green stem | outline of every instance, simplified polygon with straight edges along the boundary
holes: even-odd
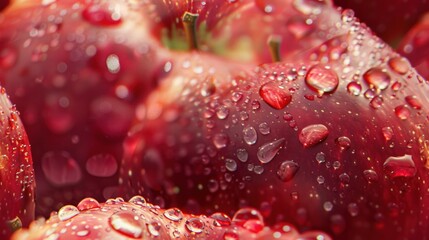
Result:
[[[194,50],[198,50],[197,34],[196,29],[196,22],[198,18],[199,15],[188,12],[185,12],[182,17],[182,20],[187,40],[190,49]]]
[[[281,39],[282,41],[281,36],[275,35],[271,35],[268,39],[268,44],[273,62],[277,62],[281,61],[280,51]]]

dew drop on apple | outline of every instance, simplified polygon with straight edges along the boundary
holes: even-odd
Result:
[[[156,221],[153,221],[148,224],[147,225],[148,232],[154,237],[156,237],[160,236],[160,231],[162,226],[161,223],[160,223]]]
[[[286,182],[287,182],[293,179],[294,175],[295,176],[299,169],[299,165],[296,162],[292,161],[285,161],[284,160],[277,171],[277,175],[281,181]]]
[[[326,179],[322,176],[318,176],[316,180],[317,180],[318,184],[324,184],[325,180]]]
[[[386,141],[390,141],[393,138],[394,134],[393,129],[390,127],[383,127],[382,129],[382,133],[384,138]]]
[[[221,119],[222,120],[227,118],[229,114],[229,109],[225,106],[221,106],[216,110],[216,114],[218,118],[219,119]]]
[[[104,6],[97,4],[92,4],[83,10],[82,15],[83,19],[84,19],[88,22],[94,25],[105,26],[112,26],[120,24],[122,21],[121,14],[118,12],[113,12],[109,10],[106,6]]]
[[[324,210],[328,212],[332,211],[333,207],[333,206],[332,202],[328,201],[324,203],[323,206]]]
[[[368,170],[364,170],[363,173],[364,178],[370,183],[378,181],[378,175],[375,171],[371,169],[366,169]]]
[[[256,143],[257,139],[257,133],[255,129],[251,126],[248,126],[243,129],[243,138],[245,142],[249,145],[252,145]]]
[[[146,206],[146,202],[147,203],[145,198],[141,196],[137,195],[135,196],[133,196],[129,201],[129,202],[139,206]]]
[[[163,215],[168,219],[175,222],[179,221],[183,219],[183,213],[177,208],[170,208],[165,211]]]
[[[199,218],[190,218],[185,222],[185,226],[187,230],[193,233],[197,233],[196,234],[203,232],[205,225],[203,221]]]
[[[245,149],[239,148],[241,149],[237,149],[236,154],[236,155],[239,161],[240,160],[242,162],[247,162],[248,158],[248,153],[246,149]]]
[[[271,81],[261,86],[259,93],[262,99],[270,106],[275,109],[280,110],[286,107],[292,100],[292,96],[290,92],[286,89],[285,89],[278,85],[278,83],[274,81]]]
[[[255,173],[259,175],[261,175],[264,171],[264,170],[263,166],[261,166],[257,165],[259,166],[254,166],[253,170],[254,172]]]
[[[55,186],[65,186],[74,184],[80,181],[82,176],[81,170],[78,164],[75,159],[71,157],[69,153],[64,151],[56,152],[51,151],[46,153],[42,158],[42,169],[45,176],[49,182]]]
[[[226,134],[222,133],[216,133],[213,138],[213,142],[214,146],[218,149],[224,148],[228,145],[229,141],[229,137]]]
[[[206,83],[204,84],[203,84],[200,91],[201,95],[201,96],[206,97],[213,95],[216,91],[216,88],[214,84],[212,83]]]
[[[316,160],[319,164],[327,162],[326,161],[326,157],[325,153],[321,152],[318,152],[316,155]]]
[[[347,207],[349,214],[353,217],[357,216],[359,213],[359,208],[357,204],[355,203],[349,203]]]
[[[235,160],[231,159],[226,158],[228,159],[224,160],[226,161],[225,166],[227,170],[232,172],[237,170],[237,164]]]
[[[86,229],[82,230],[76,231],[76,236],[81,237],[85,237],[89,235],[90,233],[90,231]]]
[[[406,177],[412,177],[416,176],[417,170],[411,155],[405,155],[403,156],[392,156],[386,159],[386,160],[383,165],[383,168],[385,173],[389,178]]]
[[[86,162],[86,168],[87,172],[94,176],[99,177],[108,177],[112,176],[117,172],[118,168],[118,164],[116,159],[113,155],[109,154],[98,154],[89,158]]]
[[[219,188],[219,184],[218,181],[214,180],[215,179],[210,179],[207,184],[207,187],[210,192],[213,193],[217,192]]]
[[[338,86],[339,82],[339,79],[337,75],[334,71],[327,67],[316,65],[309,70],[305,78],[305,81],[308,86],[320,94],[327,93],[331,93],[335,91]]]
[[[91,198],[86,198],[82,200],[81,200],[77,206],[78,210],[82,211],[85,210],[100,208],[101,206],[99,202],[95,199]]]
[[[321,13],[323,7],[328,4],[327,3],[326,0],[294,0],[293,3],[293,7],[297,10],[303,14],[308,15],[313,14],[317,15]]]
[[[226,230],[223,236],[223,240],[239,240],[240,238],[238,234],[235,230]]]
[[[270,134],[271,130],[271,129],[268,123],[264,122],[263,122],[259,124],[259,130],[262,135],[266,135]]]
[[[299,140],[304,147],[311,147],[323,141],[328,137],[329,133],[329,131],[325,125],[321,124],[315,124],[307,126],[306,127],[302,129],[299,135]]]
[[[411,114],[410,110],[405,105],[401,105],[396,107],[395,108],[394,110],[396,115],[399,119],[404,120],[408,119]]]
[[[335,143],[343,150],[345,150],[349,149],[351,145],[351,141],[350,138],[346,137],[347,136],[343,136],[339,137],[335,139]]]
[[[58,212],[58,217],[61,221],[65,221],[72,218],[80,213],[80,211],[75,206],[71,205],[65,205],[67,206],[63,206]]]
[[[417,110],[420,110],[422,107],[422,105],[420,101],[417,97],[418,96],[412,95],[408,95],[410,96],[406,96],[405,99],[408,104],[408,105]]]
[[[213,220],[213,225],[216,227],[223,227],[230,226],[231,224],[231,220],[228,215],[224,214],[225,213],[221,213],[217,212],[219,213],[215,213],[210,216]]]
[[[353,21],[355,14],[353,10],[351,9],[346,9],[342,12],[341,17],[342,21],[345,23],[349,23]]]
[[[281,138],[281,139],[276,140],[265,144],[258,148],[257,155],[258,158],[261,163],[269,163],[274,158],[281,148],[285,142],[285,138]]]
[[[241,208],[235,213],[232,219],[232,223],[233,222],[240,226],[243,226],[243,224],[250,220],[254,220],[264,223],[263,217],[261,213],[255,209],[251,208]]]
[[[405,58],[401,57],[393,57],[395,58],[391,58],[388,62],[389,67],[394,71],[399,74],[403,75],[407,73],[409,71],[410,67],[409,63],[408,62]]]
[[[374,109],[380,109],[378,108],[382,107],[384,101],[382,97],[378,96],[375,96],[375,97],[371,99],[370,104],[370,106]]]
[[[139,221],[138,222],[139,217],[133,213],[129,212],[118,212],[113,214],[113,215],[109,217],[108,221],[111,227],[118,232],[128,237],[135,238],[141,238],[143,234],[143,230],[141,225]]]
[[[347,91],[351,94],[357,96],[361,93],[362,88],[360,84],[358,82],[352,81],[354,82],[350,82],[347,86]]]
[[[391,77],[387,73],[382,70],[378,68],[373,68],[364,73],[363,78],[365,81],[371,88],[374,87],[380,90],[384,90],[385,89],[389,86],[391,79]]]

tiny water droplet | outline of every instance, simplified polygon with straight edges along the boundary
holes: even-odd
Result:
[[[225,165],[226,169],[232,172],[237,170],[237,165],[236,161],[235,161],[232,159],[226,159],[226,161]]]
[[[391,58],[388,62],[389,67],[394,71],[399,74],[403,75],[407,73],[409,71],[410,67],[409,63],[408,62],[405,58],[401,57],[393,57],[395,58]]]
[[[351,141],[348,137],[344,136],[342,136],[335,139],[335,143],[343,150],[345,150],[349,149],[351,145]]]
[[[383,165],[383,167],[384,171],[389,178],[406,177],[414,177],[416,174],[417,170],[411,155],[405,155],[403,156],[396,157],[392,156],[388,158],[387,158]]]
[[[292,97],[291,93],[287,90],[282,88],[279,84],[278,82],[272,81],[261,86],[259,93],[262,99],[270,106],[275,109],[276,109],[280,110],[284,108],[292,101]]]
[[[257,156],[260,162],[263,163],[267,163],[271,161],[279,151],[280,149],[283,145],[285,141],[285,138],[281,138],[272,142],[267,143],[263,145],[260,147],[259,148],[257,152]]]
[[[393,129],[390,127],[383,127],[382,130],[383,135],[386,141],[388,141],[392,139],[394,135]]]
[[[122,22],[121,16],[119,12],[114,12],[110,11],[107,7],[96,4],[92,4],[87,7],[87,8],[83,10],[82,15],[85,20],[90,23],[95,25],[106,26],[111,26],[119,24]]]
[[[228,215],[227,215],[223,213],[214,213],[209,217],[213,219],[213,225],[216,227],[221,227],[230,226],[231,224],[231,220]]]
[[[248,154],[247,150],[243,149],[237,149],[237,150],[236,154],[238,159],[242,162],[246,162],[248,159]]]
[[[385,89],[389,86],[391,79],[391,78],[387,73],[380,69],[376,68],[373,68],[364,73],[363,78],[370,87],[372,88],[374,87],[380,90],[384,90]]]
[[[370,102],[370,106],[374,109],[376,109],[380,108],[383,104],[383,98],[379,96],[375,96]]]
[[[241,208],[235,213],[231,221],[240,226],[242,226],[249,220],[256,220],[262,223],[264,223],[262,214],[258,211],[252,208]]]
[[[347,85],[347,91],[351,94],[357,96],[361,93],[362,88],[360,84],[357,82],[353,82],[355,81],[351,82]]]
[[[86,198],[81,201],[80,202],[77,206],[78,210],[80,210],[80,211],[92,209],[99,208],[101,207],[100,203],[95,199],[91,198]]]
[[[358,215],[359,211],[358,205],[355,203],[350,203],[348,206],[348,210],[349,214],[353,217]]]
[[[404,105],[399,105],[401,106],[397,106],[394,110],[396,115],[399,119],[404,120],[408,119],[411,114],[410,110]]]
[[[128,201],[131,203],[141,206],[146,206],[146,199],[144,197],[137,195],[133,197]]]
[[[334,92],[338,86],[339,82],[338,76],[337,75],[334,71],[327,67],[316,65],[309,70],[305,78],[305,81],[308,86],[312,89],[319,93],[319,94],[330,93]]]
[[[190,231],[191,232],[195,233],[199,233],[203,232],[205,225],[203,221],[199,218],[191,218],[187,220],[185,224],[186,229]]]
[[[171,209],[167,209],[164,213],[164,216],[168,219],[174,221],[179,221],[183,219],[183,213],[177,208],[169,208]]]
[[[378,181],[378,175],[374,170],[370,169],[366,170],[364,170],[363,173],[365,179],[370,183]]]
[[[58,217],[61,221],[65,221],[74,217],[80,213],[80,211],[75,206],[71,205],[65,205],[67,206],[63,206],[58,212]]]
[[[270,126],[269,127],[268,123],[264,122],[260,124],[259,125],[259,129],[260,133],[264,135],[268,135],[271,131]]]
[[[306,127],[302,129],[299,135],[299,140],[304,147],[311,147],[323,141],[328,137],[329,133],[329,132],[326,126],[321,124],[314,124]]]
[[[326,158],[325,153],[322,152],[318,152],[316,155],[316,161],[320,164],[325,162],[326,160]]]
[[[153,221],[147,225],[148,232],[153,236],[156,237],[160,236],[160,232],[161,228],[162,228],[161,223],[160,223],[156,221]]]
[[[249,145],[252,145],[256,143],[257,139],[257,133],[255,129],[251,126],[248,126],[243,129],[243,138],[245,142]]]
[[[139,221],[138,222],[139,217],[133,213],[129,212],[118,212],[110,216],[108,221],[111,227],[118,232],[126,236],[134,238],[141,238],[143,234],[143,230],[141,225]]]
[[[312,14],[317,15],[321,13],[323,7],[327,5],[327,4],[326,0],[294,0],[293,4],[294,8],[303,14],[308,15]]]
[[[420,110],[422,107],[422,105],[420,101],[417,97],[418,96],[408,96],[406,97],[405,98],[406,102],[413,108],[417,110]]]
[[[213,138],[213,143],[217,149],[225,148],[228,144],[229,143],[229,139],[228,135],[227,135],[223,133],[217,133],[219,134],[215,134]]]
[[[286,182],[290,181],[295,176],[299,169],[299,165],[293,161],[284,161],[280,166],[277,172],[277,175],[281,181]]]

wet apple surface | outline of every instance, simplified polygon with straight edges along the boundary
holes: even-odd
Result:
[[[18,200],[10,198],[0,204],[0,211],[10,226],[28,225],[34,216],[34,194],[37,216],[51,217],[46,221],[38,220],[15,235],[13,239],[105,239],[171,238],[192,239],[415,239],[429,236],[428,161],[428,91],[426,61],[426,20],[422,20],[397,48],[410,60],[393,51],[399,37],[427,7],[424,3],[412,2],[400,11],[400,4],[388,8],[386,16],[403,16],[389,20],[406,20],[394,28],[383,28],[390,23],[382,17],[375,19],[371,8],[380,9],[384,1],[368,4],[326,0],[277,0],[107,1],[11,0],[0,6],[0,81],[16,107],[5,101],[5,126],[4,151],[8,157],[5,176],[0,183],[7,186],[2,196],[20,196]],[[28,140],[18,118],[18,109],[33,149],[30,156]],[[35,195],[31,155],[33,156],[37,190]],[[366,10],[368,25],[359,21]],[[335,6],[354,4],[353,10]],[[11,233],[0,225],[5,237]],[[9,209],[11,199],[18,203]],[[373,30],[385,40],[375,37]]]

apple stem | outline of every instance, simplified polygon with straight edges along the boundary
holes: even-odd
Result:
[[[183,24],[188,44],[190,49],[194,50],[198,50],[197,36],[196,27],[196,22],[198,18],[199,14],[194,14],[189,12],[185,12],[182,17]]]
[[[271,35],[268,39],[268,41],[267,41],[270,51],[272,59],[273,62],[277,62],[281,61],[280,52],[281,36],[277,35]]]

